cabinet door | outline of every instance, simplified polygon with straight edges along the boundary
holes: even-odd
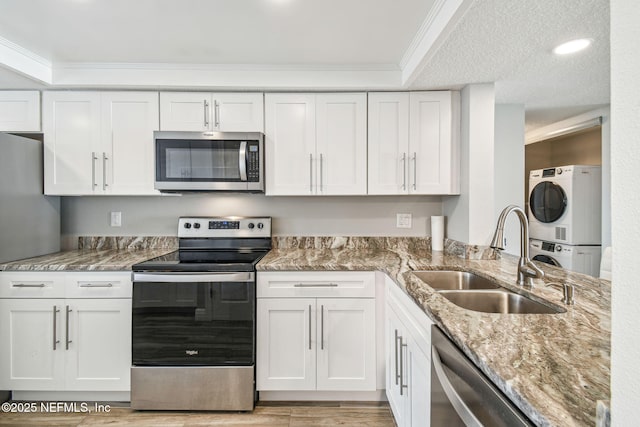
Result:
[[[102,192],[102,188],[98,183],[102,173],[102,164],[98,156],[100,149],[100,94],[96,92],[43,92],[44,168],[45,194],[52,195],[89,195]]]
[[[317,94],[316,99],[316,129],[317,141],[316,146],[317,160],[317,195],[362,195],[367,193],[367,143],[366,126],[367,120],[366,93],[337,93],[335,94]]]
[[[264,132],[264,105],[262,93],[221,93],[213,95],[213,129],[224,132]]]
[[[0,91],[0,131],[7,132],[39,132],[41,128],[40,125],[40,93],[37,91]]]
[[[317,338],[317,390],[375,391],[376,387],[375,306],[375,299],[317,299],[317,306]]]
[[[130,387],[131,345],[131,299],[67,299],[61,313],[68,319],[62,339],[63,348],[69,347],[66,351],[66,390],[75,391],[87,390],[100,391],[128,391]]]
[[[410,426],[430,427],[430,403],[431,399],[430,392],[430,385],[431,371],[430,358],[416,345],[411,340],[406,350],[407,367],[406,372],[408,388],[408,407],[406,412],[407,420],[410,420]]]
[[[401,390],[401,384],[400,380],[401,376],[401,339],[405,339],[403,327],[398,317],[390,305],[387,305],[385,315],[385,338],[386,356],[386,394],[391,409],[398,426],[404,426],[406,418],[405,412],[407,404],[406,393],[406,389]]]
[[[315,94],[265,94],[265,132],[266,184],[265,191],[267,195],[306,195],[315,194],[317,186],[316,170],[318,161],[316,154],[315,123]]]
[[[368,194],[381,195],[407,194],[409,186],[408,176],[409,160],[409,92],[391,92],[389,93],[369,93],[368,98]]]
[[[316,390],[316,303],[315,299],[257,299],[257,350],[256,373],[258,390]]]
[[[102,104],[102,151],[99,155],[103,170],[103,174],[100,180],[104,192],[111,194],[160,194],[154,188],[154,147],[153,132],[158,130],[159,120],[158,94],[154,92],[106,92],[101,94]]]
[[[451,194],[455,191],[458,169],[456,165],[458,161],[457,134],[453,132],[452,111],[452,102],[453,92],[447,91],[438,92],[411,92],[410,97],[410,141],[409,158],[410,162],[409,173],[409,194]]]
[[[64,386],[64,360],[65,354],[63,337],[64,325],[64,299],[0,299],[0,369],[0,389],[9,390],[62,390]]]
[[[160,92],[160,130],[165,131],[204,131],[212,129],[212,115],[213,107],[211,94],[204,92]]]

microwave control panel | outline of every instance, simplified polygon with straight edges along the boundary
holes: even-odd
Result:
[[[247,141],[247,178],[249,182],[260,182],[260,156],[259,145],[258,141]]]

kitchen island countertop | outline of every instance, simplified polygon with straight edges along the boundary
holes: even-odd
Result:
[[[534,298],[542,298],[568,311],[558,314],[492,314],[466,310],[451,303],[414,275],[411,271],[446,269],[470,271],[496,280],[505,287],[518,292],[523,292],[515,283],[517,257],[505,256],[498,260],[470,260],[431,251],[418,247],[401,246],[396,248],[351,248],[325,249],[285,248],[272,250],[257,266],[258,271],[352,270],[361,271],[382,271],[388,274],[395,282],[531,420],[539,426],[595,426],[597,401],[610,399],[610,282],[552,267],[542,266],[548,281],[572,283],[575,287],[576,306],[564,306],[560,301],[563,292],[543,285],[543,280],[537,279],[531,292]]]

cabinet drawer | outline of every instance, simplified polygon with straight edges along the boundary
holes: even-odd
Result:
[[[94,272],[86,273],[84,272],[80,273],[68,273],[66,276],[66,298],[132,298],[132,293],[131,272]]]
[[[0,298],[64,298],[65,294],[65,289],[64,282],[65,274],[61,272],[0,272]]]
[[[315,272],[257,272],[257,298],[282,297],[330,297],[334,298],[347,297],[375,297],[375,272],[351,272],[343,271],[337,272]]]

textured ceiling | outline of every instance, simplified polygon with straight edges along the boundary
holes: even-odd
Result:
[[[411,85],[412,89],[460,86],[469,83],[496,82],[496,102],[525,104],[528,130],[564,119],[609,103],[609,2],[605,0],[539,0],[533,1],[515,0],[478,0],[467,12],[454,31],[432,58],[421,74]],[[586,51],[561,58],[551,53],[552,48],[563,41],[584,37],[593,39],[593,45]]]

